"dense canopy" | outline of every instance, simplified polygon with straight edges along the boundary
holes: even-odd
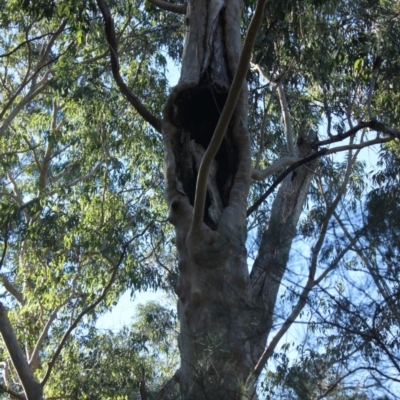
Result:
[[[384,0],[287,1],[189,0],[186,5],[177,1],[57,0],[0,0],[0,336],[0,399],[231,399],[396,399],[400,390],[400,75],[400,2]],[[149,303],[138,308],[131,325],[116,332],[100,330],[96,319],[114,307],[125,292],[135,295],[148,290],[165,292],[165,304]]]

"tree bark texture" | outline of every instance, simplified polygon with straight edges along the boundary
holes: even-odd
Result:
[[[306,165],[298,168],[287,176],[282,183],[273,202],[267,226],[262,236],[260,246],[251,273],[252,293],[254,306],[258,311],[254,339],[252,344],[253,358],[256,362],[261,356],[273,324],[274,310],[280,285],[288,264],[293,239],[296,233],[296,228],[309,190],[316,161],[315,160]],[[296,148],[296,156],[303,158],[309,156],[312,152],[312,143],[316,138],[300,134],[299,144]]]
[[[15,369],[17,372],[24,390],[27,400],[43,400],[43,388],[37,381],[24,355],[9,321],[6,308],[0,302],[0,332],[7,349],[9,353]]]
[[[183,399],[240,399],[243,384],[252,367],[250,356],[249,337],[248,303],[251,299],[251,289],[246,258],[246,217],[247,199],[250,183],[250,140],[247,125],[247,92],[244,86],[229,126],[209,173],[202,229],[195,234],[189,234],[192,218],[197,175],[203,155],[210,141],[222,110],[238,63],[240,52],[240,33],[241,1],[217,1],[193,0],[188,3],[186,19],[187,29],[181,77],[179,82],[172,92],[164,112],[163,130],[165,153],[166,196],[170,211],[169,221],[175,226],[180,277],[175,289],[179,299],[178,309],[181,329],[179,337],[179,346],[181,354],[181,366],[178,377]]]
[[[247,200],[251,179],[250,136],[247,126],[247,91],[245,83],[221,146],[209,171],[206,201],[201,232],[192,232],[191,227],[198,170],[204,154],[214,132],[238,64],[241,49],[240,28],[242,5],[241,0],[190,0],[187,5],[186,24],[187,28],[180,80],[172,92],[165,108],[162,128],[165,154],[164,169],[170,222],[175,226],[178,256],[179,278],[175,290],[178,296],[178,312],[180,323],[179,347],[181,356],[181,366],[177,376],[183,400],[255,398],[255,391],[251,388],[246,391],[245,384],[255,365],[267,338],[266,324],[270,315],[266,310],[272,307],[284,268],[263,258],[258,261],[252,287],[248,270],[246,248],[246,222]],[[295,200],[290,194],[269,222],[278,226],[278,232],[288,228],[287,245],[282,251],[288,254],[305,195],[298,195],[308,190],[309,178],[295,179],[295,187],[302,180],[296,194],[298,203],[282,226],[278,221]],[[287,190],[293,194],[292,181],[281,188],[281,198]],[[266,232],[264,241],[270,240]],[[264,244],[263,255],[268,251]],[[280,254],[280,262],[286,257]],[[266,280],[265,274],[273,278]]]

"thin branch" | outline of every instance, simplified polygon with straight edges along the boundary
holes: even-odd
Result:
[[[187,4],[172,4],[162,0],[146,0],[150,3],[157,7],[166,11],[168,11],[180,14],[186,14],[187,6]]]
[[[370,121],[366,122],[362,121],[359,124],[345,132],[337,135],[332,136],[330,139],[319,141],[315,143],[315,146],[322,146],[330,144],[341,141],[356,134],[359,131],[366,128],[374,129],[373,126],[376,121]]]
[[[102,291],[100,295],[94,302],[83,310],[77,317],[64,334],[57,348],[48,364],[46,372],[41,382],[41,385],[44,386],[49,378],[56,361],[64,347],[69,337],[72,332],[77,326],[84,316],[93,310],[103,301],[115,280],[120,266],[125,256],[127,248],[130,242],[128,242],[123,250],[117,263],[111,262],[110,258],[103,255],[113,266],[112,272],[109,281]]]
[[[46,88],[49,82],[47,79],[49,74],[48,70],[43,79],[37,84],[31,87],[30,91],[27,94],[12,110],[3,123],[0,127],[0,138],[3,136],[6,130],[18,113],[33,99]]]
[[[285,76],[291,68],[294,61],[294,57],[291,63],[287,70],[276,79],[273,81],[266,76],[261,68],[258,64],[252,64],[252,70],[258,71],[261,75],[269,84],[273,85],[275,89],[278,88],[278,95],[281,107],[287,141],[287,145],[288,151],[289,156],[294,157],[295,155],[295,149],[293,135],[293,130],[292,126],[290,113],[288,105],[286,99],[286,97],[282,82]]]
[[[32,353],[29,361],[29,365],[31,366],[35,364],[42,346],[43,342],[45,339],[51,326],[51,325],[57,316],[58,312],[67,302],[71,300],[72,296],[65,301],[54,309],[45,325],[41,334],[39,338],[36,343],[35,347]]]
[[[13,398],[19,399],[22,400],[27,400],[27,398],[24,394],[18,393],[8,388],[4,385],[0,384],[0,390],[8,394]]]
[[[272,89],[266,108],[265,108],[261,127],[260,144],[260,146],[255,165],[255,169],[258,169],[261,159],[264,148],[264,144],[265,130],[266,120],[269,110],[270,107],[272,103],[273,98],[277,88],[276,84]]]
[[[372,72],[370,83],[368,96],[367,103],[368,117],[372,120],[375,118],[372,111],[372,104],[371,106],[372,100],[372,96],[375,86],[376,81],[379,71],[380,66],[382,62],[382,59],[379,55],[374,62]]]
[[[281,82],[277,83],[278,91],[278,95],[280,102],[284,122],[287,141],[288,152],[290,156],[294,157],[295,152],[293,136],[293,132],[290,113],[289,110],[286,99],[285,91]]]
[[[43,393],[42,386],[36,380],[19,344],[16,336],[9,321],[6,308],[0,302],[0,332],[15,369],[22,384],[27,399],[32,400],[43,400]]]
[[[326,155],[348,150],[357,149],[357,150],[376,144],[385,143],[390,141],[394,139],[394,137],[384,137],[358,144],[354,144],[345,146],[342,146],[330,149],[324,148],[313,154],[298,161],[293,164],[282,173],[262,196],[247,210],[247,216],[248,216],[255,212],[258,208],[267,198],[283,180],[287,175],[297,168],[315,159]],[[389,128],[386,128],[386,131],[389,131]],[[350,129],[353,130],[358,127]],[[329,141],[322,141],[324,142],[330,142]],[[323,142],[317,142],[317,144]]]
[[[382,296],[385,301],[387,306],[400,323],[400,315],[393,303],[394,302],[390,299],[391,295],[386,288],[382,286],[382,282],[380,280],[381,275],[375,272],[374,267],[367,256],[366,256],[361,248],[357,244],[359,237],[353,237],[348,230],[338,214],[334,211],[334,216],[345,235],[348,239],[352,245],[356,253],[364,263],[372,277],[378,290]]]
[[[0,260],[0,272],[2,268],[4,263],[7,252],[8,247],[9,231],[9,227],[11,216],[11,214],[9,214],[5,221],[3,225],[4,227],[4,234],[3,247],[2,254]]]
[[[227,128],[236,107],[237,102],[242,89],[244,80],[248,70],[252,52],[259,28],[264,17],[264,9],[268,0],[258,0],[255,11],[249,26],[243,46],[238,65],[234,78],[229,91],[227,99],[211,140],[202,160],[199,170],[197,179],[192,223],[191,230],[194,232],[199,232],[202,225],[207,189],[207,184],[210,168],[223,140]]]
[[[43,34],[26,40],[22,42],[18,45],[12,50],[7,53],[4,53],[0,55],[0,59],[1,58],[7,57],[13,54],[26,44],[31,43],[36,40],[42,39],[43,38],[47,36],[53,35],[56,32],[48,32],[50,33]]]
[[[45,67],[55,60],[48,60],[51,49],[56,39],[63,31],[67,23],[66,20],[63,20],[60,26],[51,38],[42,57],[38,63],[31,77],[29,77],[30,72],[31,68],[31,49],[29,41],[27,41],[28,49],[28,66],[27,71],[20,85],[13,95],[12,95],[0,114],[0,120],[2,119],[8,109],[10,108],[14,101],[27,84],[31,81],[32,82],[31,87],[28,93],[15,108],[17,108],[17,112],[26,104],[25,99],[29,99],[28,102],[37,94],[34,94],[32,98],[32,93],[35,92],[38,87],[45,82],[44,77],[38,84],[36,83],[38,76],[39,72]],[[0,128],[0,138],[4,132],[6,127],[9,125],[16,114],[13,109],[9,116]],[[47,71],[45,75],[46,79],[49,71]],[[13,115],[10,121],[9,119],[10,115]],[[21,103],[23,103],[22,107],[19,107]],[[27,37],[29,30],[26,34],[26,38]],[[7,120],[9,122],[6,124]]]
[[[265,200],[276,188],[283,180],[284,178],[297,168],[314,160],[326,154],[328,150],[326,148],[320,150],[317,152],[296,162],[289,167],[280,175],[263,195],[247,210],[247,216],[249,216],[258,209],[258,208]]]
[[[106,37],[110,49],[111,65],[113,76],[120,90],[126,97],[131,104],[142,117],[159,132],[161,132],[161,127],[162,123],[160,119],[151,114],[150,112],[133,92],[128,88],[120,74],[120,67],[118,57],[118,46],[114,24],[114,22],[109,8],[107,4],[104,0],[96,0],[103,17]]]
[[[28,146],[29,150],[32,151],[35,161],[36,164],[39,170],[41,169],[41,166],[39,157],[36,150],[41,145],[33,145],[29,138],[24,134],[21,136]]]

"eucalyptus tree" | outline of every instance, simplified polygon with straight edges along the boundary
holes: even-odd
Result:
[[[66,1],[43,0],[18,4],[12,1],[2,2],[1,138],[2,165],[2,280],[7,301],[1,308],[1,331],[10,359],[4,355],[4,370],[14,375],[1,386],[4,391],[20,399],[38,399],[65,396],[80,398],[67,387],[59,392],[65,358],[90,345],[84,339],[97,314],[113,304],[123,290],[173,286],[178,300],[180,366],[155,398],[164,398],[177,382],[182,399],[257,399],[257,383],[266,380],[262,371],[276,359],[286,368],[267,374],[300,398],[327,398],[354,374],[367,394],[371,380],[389,392],[399,366],[398,342],[388,339],[398,325],[395,277],[378,273],[364,248],[372,222],[356,227],[355,218],[367,216],[365,195],[370,189],[359,153],[364,148],[399,140],[398,115],[399,9],[398,3],[367,1],[304,2],[191,0],[184,4],[154,0],[146,2]],[[300,350],[297,364],[286,357],[287,342],[279,353],[277,347],[295,321],[309,312],[308,328],[323,355],[313,353],[314,369]],[[165,70],[168,54],[169,61],[181,64],[178,84],[168,92]],[[379,318],[369,313],[372,304],[390,304],[390,318],[375,306]],[[358,288],[354,257],[366,283]],[[290,255],[301,248],[302,262]],[[293,241],[298,233],[303,247]],[[163,153],[164,180],[160,177]]]

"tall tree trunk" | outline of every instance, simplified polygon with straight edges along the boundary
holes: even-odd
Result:
[[[307,165],[298,168],[287,176],[283,181],[274,200],[268,222],[262,237],[257,257],[254,263],[251,273],[253,300],[255,307],[258,311],[258,317],[254,326],[255,331],[253,335],[252,349],[255,362],[259,359],[265,348],[266,342],[272,327],[276,300],[283,276],[287,267],[292,243],[303,207],[307,197],[316,161],[313,161]],[[308,156],[312,153],[312,143],[316,138],[315,133],[309,135],[299,134],[299,146],[296,148],[297,156],[302,158]]]
[[[176,292],[179,298],[178,308],[181,330],[179,337],[179,346],[181,354],[181,366],[178,378],[183,399],[237,399],[241,397],[244,382],[252,368],[249,335],[249,319],[248,308],[251,297],[251,289],[246,258],[246,217],[247,199],[250,183],[250,140],[247,125],[247,92],[244,86],[223,142],[209,174],[206,204],[201,232],[189,232],[192,218],[197,175],[201,160],[213,134],[235,73],[240,53],[240,33],[241,1],[205,0],[190,0],[186,20],[187,30],[181,78],[171,95],[164,112],[163,130],[165,153],[166,196],[170,211],[170,222],[175,225],[180,277],[176,287]]]

